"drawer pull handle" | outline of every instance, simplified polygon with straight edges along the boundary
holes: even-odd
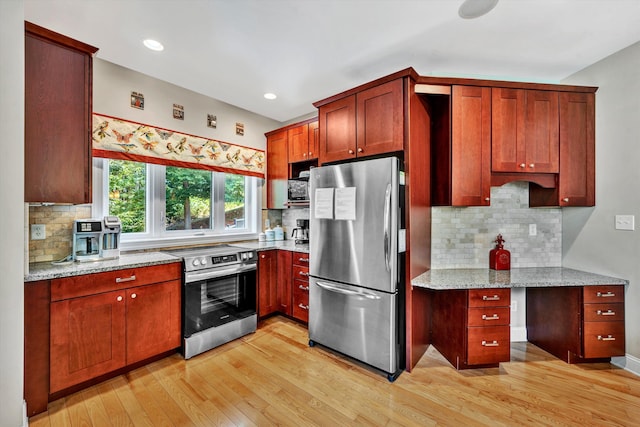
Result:
[[[308,291],[309,289],[309,287],[307,286],[299,285],[299,289],[303,290],[304,291]]]
[[[602,298],[610,297],[614,297],[616,293],[608,291],[610,292],[603,293],[601,292],[597,292],[596,296],[599,297],[604,297]]]
[[[116,283],[122,283],[126,282],[135,281],[136,280],[136,276],[134,275],[129,276],[131,277],[126,278],[122,278],[120,277],[116,278]]]
[[[597,338],[600,341],[614,341],[617,339],[611,335],[609,335],[606,337],[604,337],[600,335],[598,335]]]
[[[302,258],[302,257],[297,260],[300,262],[307,262],[307,263],[309,262],[309,258]]]
[[[491,315],[493,316],[488,316],[485,314],[482,315],[482,320],[499,320],[499,316],[496,314]]]
[[[307,272],[301,271],[300,270],[299,275],[307,277],[309,276],[309,273]]]
[[[121,302],[123,299],[123,297],[121,296],[119,296],[116,298],[118,302]]]
[[[309,309],[309,306],[307,305],[301,304],[303,303],[299,303],[298,306],[298,307],[302,309],[307,310]]]
[[[597,310],[596,314],[598,315],[607,316],[612,316],[616,314],[615,311],[613,311],[609,309],[610,310],[608,310],[604,312],[601,310]]]
[[[499,346],[499,345],[498,341],[494,340],[492,342],[488,342],[484,340],[482,342],[482,346],[489,347],[495,347]]]
[[[483,294],[482,300],[485,301],[496,301],[500,300],[500,297],[497,295],[490,296],[484,295]]]

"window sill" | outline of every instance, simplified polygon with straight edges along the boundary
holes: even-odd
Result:
[[[244,232],[242,233],[231,233],[222,235],[184,235],[172,237],[156,238],[133,238],[121,241],[120,249],[123,251],[136,251],[154,249],[161,249],[195,245],[228,243],[245,241],[258,239],[258,234],[251,232]]]

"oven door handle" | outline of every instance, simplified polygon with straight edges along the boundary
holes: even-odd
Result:
[[[257,268],[256,263],[251,265],[247,265],[229,268],[219,269],[214,270],[216,271],[198,272],[190,272],[185,274],[185,286],[193,282],[210,279],[214,279],[219,278],[230,276],[237,274],[256,270]]]

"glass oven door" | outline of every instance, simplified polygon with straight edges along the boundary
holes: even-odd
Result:
[[[197,332],[256,314],[256,269],[218,277],[211,277],[186,283],[184,287],[184,302],[183,323],[184,337],[186,338]]]

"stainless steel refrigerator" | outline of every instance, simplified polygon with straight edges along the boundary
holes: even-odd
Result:
[[[310,169],[310,267],[309,296],[309,345],[320,344],[386,372],[390,381],[395,380],[404,365],[404,296],[403,273],[404,231],[401,204],[403,197],[403,176],[399,169],[399,161],[395,156]]]

